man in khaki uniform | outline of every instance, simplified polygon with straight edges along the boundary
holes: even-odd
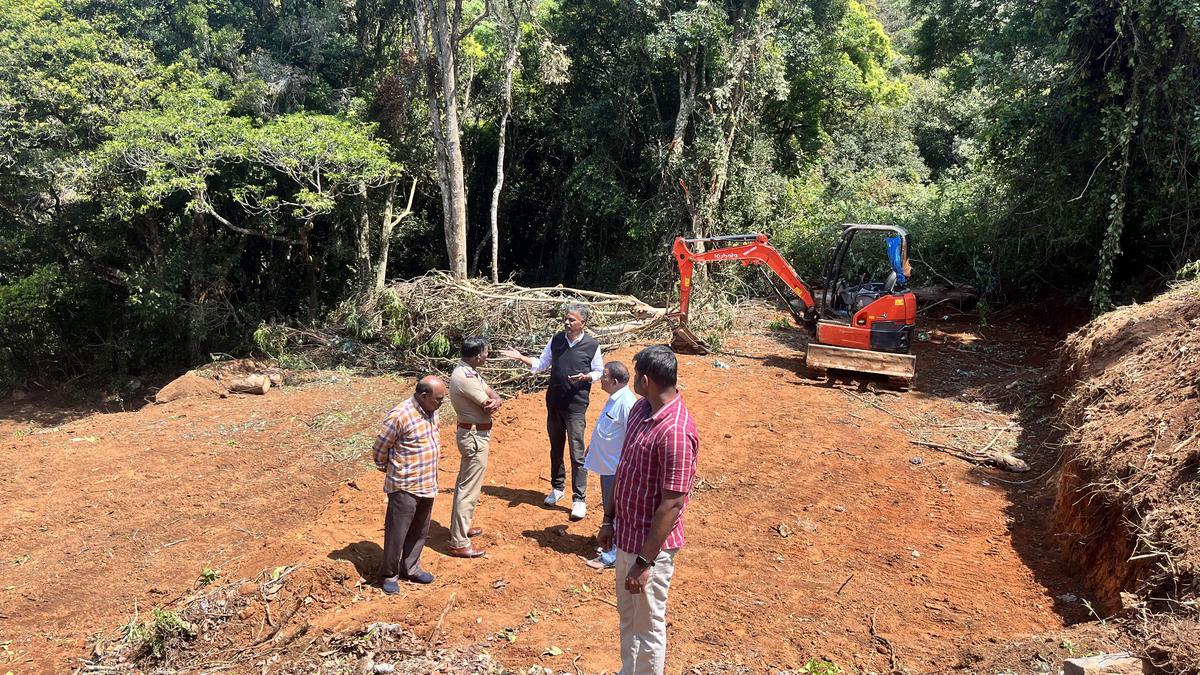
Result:
[[[491,415],[503,404],[499,395],[485,383],[476,370],[488,359],[488,347],[483,337],[469,337],[464,340],[461,349],[462,359],[452,373],[449,386],[449,395],[457,416],[456,442],[462,458],[454,492],[448,555],[465,558],[474,558],[484,555],[484,551],[474,547],[470,538],[482,534],[482,529],[470,527],[478,500],[487,463],[492,423]]]

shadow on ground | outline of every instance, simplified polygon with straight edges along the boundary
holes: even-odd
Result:
[[[545,494],[535,490],[494,485],[484,485],[481,490],[483,494],[506,501],[510,508],[525,504],[542,507],[544,504]]]
[[[566,525],[554,525],[541,530],[525,530],[522,535],[538,543],[540,547],[549,549],[562,554],[589,557],[594,553],[594,537],[568,532]]]
[[[381,547],[377,542],[363,540],[328,553],[328,557],[333,560],[342,560],[351,562],[355,567],[358,573],[363,579],[374,580],[382,563],[383,551]]]

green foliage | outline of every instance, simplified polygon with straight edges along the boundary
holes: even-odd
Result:
[[[125,642],[143,653],[147,653],[157,660],[165,656],[167,639],[174,637],[185,637],[191,634],[192,630],[191,626],[180,618],[176,612],[155,608],[151,620],[140,623],[133,619],[123,627]]]
[[[8,378],[27,369],[31,369],[46,361],[62,357],[63,346],[56,331],[56,313],[65,289],[61,271],[53,266],[44,266],[36,269],[30,274],[9,284],[0,284],[0,389],[15,383]]]
[[[449,355],[452,349],[451,343],[445,336],[440,333],[435,333],[428,340],[417,347],[417,352],[427,356],[436,357],[445,357]]]
[[[297,188],[291,194],[279,195],[264,185],[248,186],[237,193],[241,202],[252,201],[267,213],[281,208],[294,218],[307,220],[333,212],[342,196],[361,189],[378,187],[399,176],[399,167],[389,160],[387,147],[372,138],[374,126],[334,116],[305,113],[294,113],[277,118],[251,134],[248,141],[250,155],[254,160],[290,178]]]
[[[1195,260],[1181,267],[1176,274],[1176,279],[1186,281],[1196,281],[1200,280],[1200,260]]]
[[[472,268],[485,259],[507,37],[514,26],[521,36],[499,211],[501,272],[519,281],[632,291],[656,303],[670,303],[676,278],[667,247],[681,233],[767,232],[803,277],[815,278],[842,221],[891,221],[913,232],[914,283],[971,282],[995,299],[1045,293],[1090,299],[1095,310],[1155,291],[1200,254],[1190,219],[1198,199],[1200,6],[1187,0],[1007,3],[996,0],[817,0],[749,2],[579,0],[498,7],[461,40],[457,56]],[[445,264],[439,179],[423,66],[413,54],[407,5],[377,1],[264,3],[225,0],[149,3],[126,0],[12,0],[0,6],[0,371],[5,385],[36,373],[107,378],[196,363],[209,351],[240,352],[254,348],[300,366],[275,326],[331,316],[357,337],[444,358],[455,335],[431,333],[401,297],[375,297],[381,320],[368,319],[362,290],[372,285],[386,219],[405,211],[408,179],[417,179],[411,212],[390,232],[387,277],[413,276]],[[714,269],[710,282],[745,294],[766,290],[735,268]],[[485,3],[466,3],[464,21],[479,15]]]
[[[190,73],[183,73],[184,82],[162,82],[154,107],[129,109],[118,114],[109,134],[110,138],[97,149],[85,176],[93,181],[94,189],[108,194],[102,205],[113,218],[127,218],[162,206],[164,201],[182,193],[189,199],[184,210],[206,212],[211,210],[209,181],[220,173],[224,164],[238,161],[243,155],[252,129],[248,119],[229,116],[230,104],[215,97],[207,83]]]
[[[809,659],[800,668],[797,672],[805,675],[841,675],[844,671],[833,662],[822,659]]]
[[[288,344],[287,333],[277,324],[268,324],[263,322],[253,332],[253,341],[257,348],[270,357],[278,359],[286,356]]]
[[[962,96],[982,101],[974,126],[979,160],[962,168],[993,177],[1003,202],[986,220],[995,253],[997,277],[1024,292],[1037,288],[1089,298],[1095,312],[1162,286],[1167,279],[1162,270],[1176,269],[1200,252],[1200,244],[1190,234],[1190,214],[1200,195],[1194,181],[1180,179],[1198,170],[1195,138],[1200,131],[1194,100],[1200,84],[1200,4],[1180,1],[1106,0],[1097,3],[1062,0],[1040,3],[967,2],[960,0],[913,0],[919,18],[914,49],[919,65],[949,86],[948,97]]]
[[[201,572],[197,582],[202,586],[208,585],[218,580],[221,576],[221,571],[208,566],[206,566]]]

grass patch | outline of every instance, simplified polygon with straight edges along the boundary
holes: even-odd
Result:
[[[345,463],[360,459],[366,462],[374,442],[374,438],[361,433],[356,433],[348,437],[333,441],[332,446],[325,451],[325,456],[330,460],[336,463]]]

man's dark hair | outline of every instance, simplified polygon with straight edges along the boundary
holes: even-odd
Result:
[[[629,380],[629,372],[625,364],[619,361],[612,361],[605,364],[604,369],[613,380],[617,383],[623,385],[627,384]]]
[[[418,395],[425,394],[431,394],[433,391],[432,382],[425,378],[421,378],[416,385],[415,393]]]
[[[674,387],[677,382],[677,358],[670,348],[664,345],[654,345],[643,349],[634,356],[635,370],[640,374],[648,377],[661,387]]]
[[[487,346],[485,338],[481,336],[471,336],[464,339],[461,346],[461,354],[463,358],[471,358],[477,356],[482,353]]]

